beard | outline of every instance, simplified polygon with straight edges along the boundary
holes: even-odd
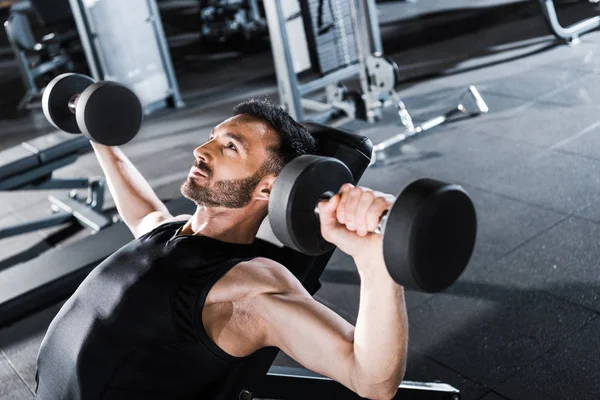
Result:
[[[188,176],[181,186],[181,192],[183,196],[200,206],[211,207],[242,208],[248,205],[252,198],[252,193],[264,175],[261,170],[249,177],[240,179],[224,180],[220,180],[212,182],[211,178],[212,174],[207,172],[204,168],[200,170],[207,173],[208,177],[199,182],[192,176]]]

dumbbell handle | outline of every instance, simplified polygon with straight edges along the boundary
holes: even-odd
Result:
[[[76,113],[76,106],[78,101],[80,97],[80,94],[76,94],[69,100],[68,105],[69,110],[74,114]]]
[[[383,234],[385,230],[385,226],[387,222],[388,218],[388,210],[385,210],[380,219],[379,223],[377,227],[374,231],[374,233],[379,234]],[[319,199],[319,201],[332,199],[331,198],[335,195],[335,193],[331,191],[326,191],[328,192],[323,193]],[[314,210],[315,213],[318,218],[319,214],[318,205],[317,205]]]

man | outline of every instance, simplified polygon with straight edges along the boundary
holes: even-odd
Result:
[[[262,347],[276,346],[307,368],[337,381],[363,397],[388,400],[394,395],[404,374],[407,345],[407,321],[403,291],[389,276],[384,264],[381,237],[373,233],[383,212],[392,206],[389,195],[346,184],[332,199],[318,203],[323,237],[354,258],[361,277],[361,298],[356,328],[314,299],[284,265],[252,254],[252,243],[267,212],[271,188],[283,166],[294,157],[315,152],[316,145],[311,135],[284,111],[265,101],[251,100],[236,106],[233,117],[214,127],[207,142],[194,149],[195,163],[181,188],[182,194],[197,204],[195,215],[172,216],[137,170],[120,150],[92,143],[119,213],[136,238],[95,268],[57,314],[48,329],[38,354],[37,399],[209,399],[221,390],[220,382],[233,368]]]

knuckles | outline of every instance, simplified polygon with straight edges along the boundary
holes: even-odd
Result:
[[[358,186],[354,186],[350,184],[344,184],[340,190],[341,198],[346,203],[344,206],[344,211],[349,211],[349,205],[353,205],[353,208],[357,208],[359,203],[358,200],[364,204],[365,201],[373,203],[376,206],[387,206],[392,203],[387,198],[392,196],[379,192],[375,192],[370,189]]]

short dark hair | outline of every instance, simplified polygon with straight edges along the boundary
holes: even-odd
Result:
[[[283,167],[290,161],[298,156],[308,154],[315,154],[317,150],[317,144],[315,138],[310,134],[306,128],[294,120],[288,113],[278,106],[265,99],[261,99],[254,98],[245,101],[235,106],[233,110],[233,115],[247,114],[265,121],[269,123],[279,135],[280,139],[280,144],[279,148],[270,148],[271,158],[261,168],[264,174],[269,174],[279,175]]]

